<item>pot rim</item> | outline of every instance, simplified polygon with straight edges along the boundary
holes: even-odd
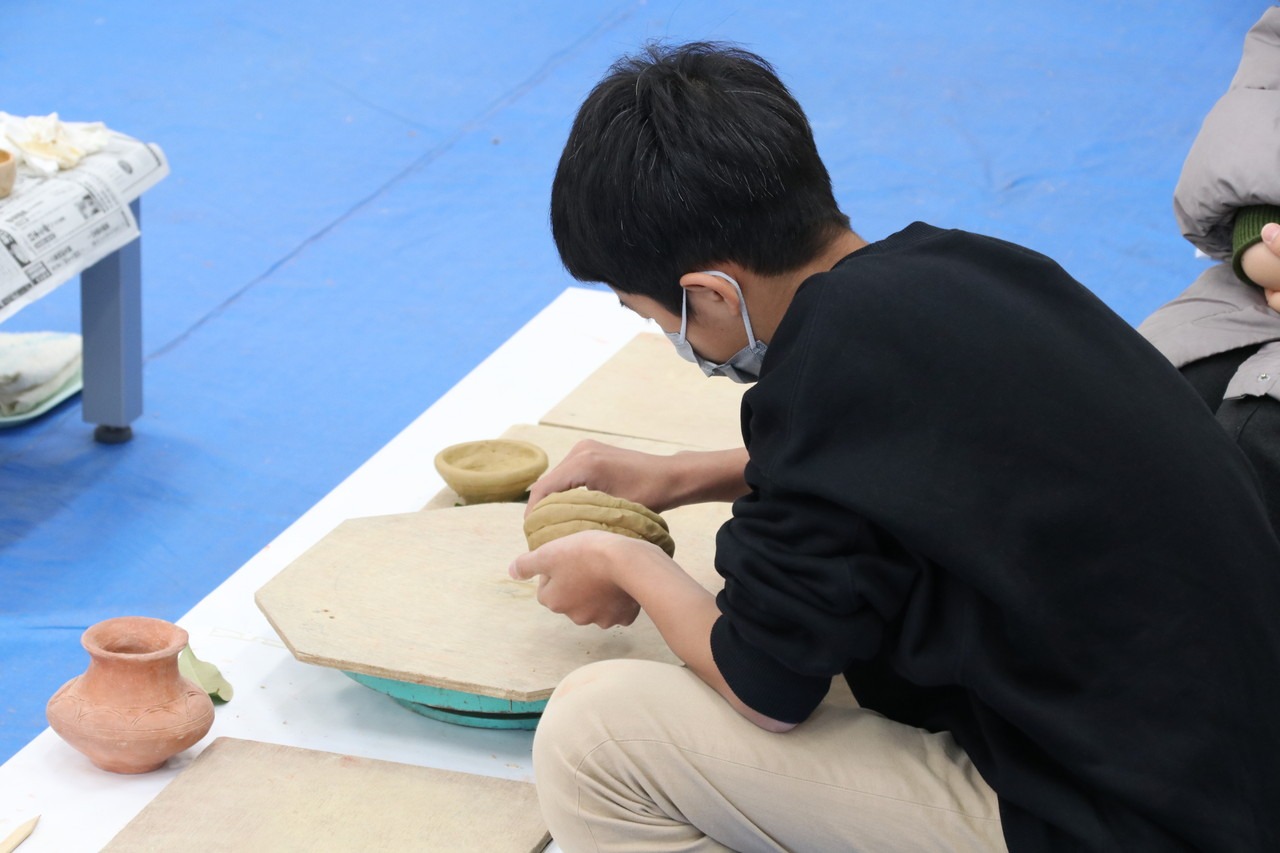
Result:
[[[178,655],[189,643],[189,636],[185,629],[165,620],[138,616],[123,616],[110,618],[96,623],[84,631],[81,640],[82,646],[93,656],[116,660],[145,661],[158,660]],[[117,628],[129,631],[131,627],[135,633],[145,632],[156,637],[163,645],[143,651],[118,651],[107,648],[103,645]]]

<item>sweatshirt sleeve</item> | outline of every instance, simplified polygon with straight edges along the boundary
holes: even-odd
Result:
[[[1195,246],[1218,260],[1229,260],[1233,254],[1233,228],[1238,210],[1249,206],[1280,203],[1280,101],[1280,8],[1273,7],[1265,12],[1246,37],[1241,64],[1228,90],[1209,112],[1189,152],[1174,193],[1174,212],[1182,233]]]
[[[717,541],[717,567],[727,582],[717,601],[722,613],[712,629],[711,646],[717,666],[736,695],[754,710],[784,722],[800,722],[808,716],[827,692],[831,679],[855,662],[871,658],[881,646],[886,624],[900,610],[916,574],[905,554],[898,554],[869,523],[822,499],[786,492],[748,464],[748,476],[754,492],[735,503],[733,519],[721,528]]]
[[[1280,206],[1270,205],[1257,205],[1241,209],[1234,218],[1233,231],[1232,266],[1238,279],[1244,282],[1253,284],[1243,269],[1243,256],[1245,251],[1262,240],[1261,233],[1264,226],[1269,223],[1280,223]]]

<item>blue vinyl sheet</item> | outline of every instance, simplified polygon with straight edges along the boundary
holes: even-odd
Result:
[[[57,112],[66,120],[95,120],[164,147],[173,173],[143,198],[145,412],[129,445],[97,446],[75,400],[0,437],[0,760],[41,731],[46,698],[85,665],[78,633],[100,619],[129,613],[176,619],[340,482],[572,282],[559,265],[546,222],[550,181],[576,107],[612,61],[650,39],[734,41],[771,59],[807,110],[842,205],[864,237],[880,238],[916,219],[993,234],[1050,254],[1133,324],[1190,283],[1201,267],[1174,225],[1169,197],[1200,120],[1232,78],[1245,31],[1269,4],[1260,2],[844,2],[576,2],[427,4],[403,1],[276,3],[7,0],[0,38],[0,109],[19,116]],[[68,285],[4,323],[3,331],[79,329],[77,287]]]

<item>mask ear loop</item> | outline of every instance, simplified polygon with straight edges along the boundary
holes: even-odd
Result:
[[[738,296],[740,305],[740,311],[748,338],[748,348],[754,350],[759,341],[754,335],[743,294],[736,280],[727,274],[719,271],[711,270],[706,270],[701,273],[722,279],[731,285]],[[682,310],[682,327],[681,331],[682,337],[684,332],[684,319]]]
[[[681,342],[687,343],[686,331],[687,325],[687,290],[682,286],[682,306],[681,323],[679,337]]]

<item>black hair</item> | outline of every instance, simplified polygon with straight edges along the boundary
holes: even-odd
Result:
[[[551,196],[552,233],[565,268],[579,281],[604,282],[622,292],[648,296],[678,315],[681,305],[680,276],[730,260],[764,276],[800,268],[818,255],[837,229],[850,227],[833,196],[829,174],[819,156],[806,115],[766,60],[745,50],[717,43],[697,42],[674,47],[654,44],[615,63],[580,108],[558,165]]]

